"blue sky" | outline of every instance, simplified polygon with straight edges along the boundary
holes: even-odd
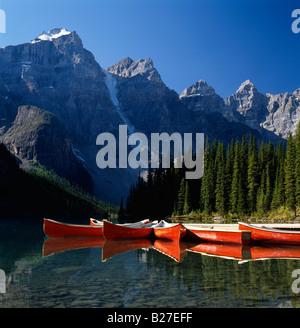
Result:
[[[224,98],[233,94],[244,80],[250,79],[261,93],[278,93],[291,92],[300,87],[300,34],[294,34],[290,28],[294,19],[291,16],[293,10],[300,8],[300,1],[256,0],[88,0],[83,1],[75,0],[0,0],[0,8],[6,11],[6,34],[0,34],[0,46],[29,42],[43,31],[47,31],[55,27],[64,27],[79,34],[86,49],[90,50],[103,68],[107,68],[126,56],[136,60],[143,58],[152,58],[157,69],[166,85],[180,94],[184,88],[203,78]]]

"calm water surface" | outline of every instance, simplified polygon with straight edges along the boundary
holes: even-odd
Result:
[[[251,257],[260,256],[261,249],[248,249],[224,247],[220,250],[215,245],[209,244],[192,245],[181,243],[181,245],[163,242],[154,244],[146,240],[131,242],[106,242],[99,238],[94,239],[82,238],[60,239],[46,238],[42,232],[42,222],[32,223],[13,220],[0,222],[0,308],[15,307],[47,308],[62,307],[137,308],[184,307],[194,308],[219,307],[300,307],[300,293],[292,287],[297,277],[292,277],[293,271],[300,269],[300,261],[296,259],[279,259],[251,260]],[[287,256],[300,254],[300,249],[294,247],[289,249],[277,249],[278,253]],[[267,249],[268,253],[274,255],[273,250]]]

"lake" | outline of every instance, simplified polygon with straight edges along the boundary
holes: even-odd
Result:
[[[0,308],[58,308],[62,307],[73,308],[212,308],[253,307],[257,308],[300,307],[300,295],[297,278],[300,277],[300,261],[294,258],[300,257],[300,247],[246,247],[227,245],[178,243],[144,240],[113,242],[106,242],[101,238],[74,238],[64,239],[46,238],[42,229],[42,221],[34,222],[18,220],[0,221]],[[270,256],[283,257],[294,257],[290,259],[280,258],[270,258]],[[261,256],[268,257],[262,261]]]

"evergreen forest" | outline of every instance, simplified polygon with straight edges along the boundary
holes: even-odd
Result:
[[[168,169],[153,169],[149,168],[145,179],[139,176],[136,184],[132,185],[127,200],[126,209],[123,205],[122,198],[120,211],[128,220],[145,217],[156,218],[166,218],[171,216],[184,217],[208,218],[214,216],[221,216],[225,218],[271,218],[275,219],[279,218],[292,219],[299,215],[300,205],[300,122],[295,135],[290,135],[286,143],[282,142],[275,145],[271,142],[257,144],[256,138],[250,136],[248,140],[244,136],[240,142],[233,140],[228,146],[222,142],[206,140],[204,159],[204,173],[202,178],[197,180],[188,180],[184,178],[186,170],[172,167]]]
[[[66,179],[57,175],[53,170],[47,170],[44,166],[37,165],[26,171],[20,168],[16,160],[7,149],[4,144],[0,144],[0,207],[1,211],[0,218],[9,218],[13,217],[22,218],[42,218],[44,217],[56,219],[75,219],[76,221],[82,219],[89,220],[89,217],[102,218],[107,218],[108,213],[117,213],[117,207],[111,204],[105,203],[99,200],[92,195],[84,191],[77,186],[72,184]]]

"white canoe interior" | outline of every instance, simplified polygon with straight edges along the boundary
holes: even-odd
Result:
[[[99,226],[103,226],[103,222],[92,218],[90,218],[90,221],[94,223],[94,224]]]
[[[162,220],[154,226],[152,227],[155,229],[159,229],[164,228],[173,227],[179,224],[180,223],[169,223],[163,220]]]
[[[208,230],[225,231],[223,230],[230,231],[235,231],[239,230],[239,224],[237,223],[230,224],[222,223],[210,223],[212,224],[206,223],[183,223],[183,226],[188,229],[195,230]],[[250,227],[265,228],[268,230],[272,229],[278,232],[278,230],[282,229],[282,232],[290,231],[289,232],[295,231],[295,233],[300,233],[300,224],[296,223],[273,223],[265,224],[261,223],[249,224],[240,222],[242,224],[247,225]],[[146,219],[134,223],[116,224],[125,227],[136,227],[134,228],[143,227],[164,228],[169,227],[173,227],[179,223],[169,223],[163,220],[159,221],[156,220],[152,222],[148,222],[150,221]],[[95,224],[99,226],[103,226],[103,222],[92,218],[90,220]]]
[[[239,228],[238,224],[183,224],[186,229],[191,230],[195,230],[212,231],[210,230],[217,231],[233,231],[235,232],[240,231]]]
[[[158,222],[159,221],[149,222],[149,220],[147,219],[132,223],[119,224],[115,224],[117,225],[127,227],[150,227],[154,224],[157,224]],[[92,218],[90,218],[90,222],[91,220],[95,225],[99,226],[103,226],[103,222]]]
[[[300,234],[300,225],[298,224],[278,224],[274,225],[270,224],[266,225],[255,224],[251,225],[253,224],[240,223],[242,224],[246,227],[257,229],[270,232],[282,233],[299,234]]]
[[[195,230],[201,230],[230,231],[238,231],[239,229],[239,225],[238,223],[230,224],[212,224],[190,223],[184,224],[186,223],[182,224],[188,229]],[[271,228],[272,229],[278,232],[281,228],[283,232],[300,230],[300,224],[292,223],[280,223],[260,224],[256,224],[256,223],[252,225],[240,222],[240,223],[250,227],[266,228],[269,232]],[[242,230],[247,230],[246,228]]]

